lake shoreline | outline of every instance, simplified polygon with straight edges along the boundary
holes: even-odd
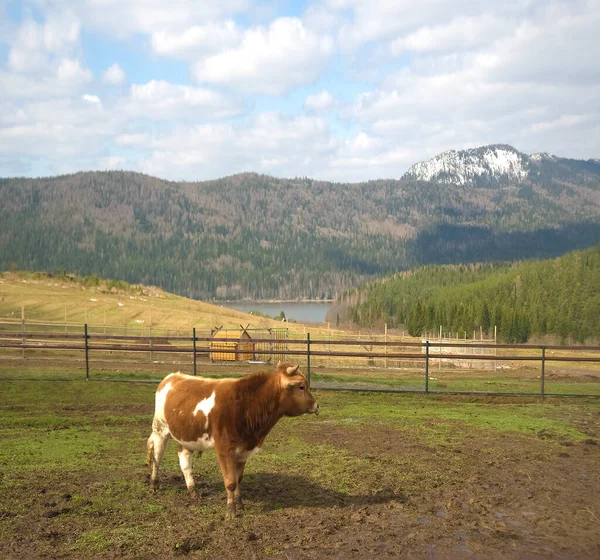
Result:
[[[237,301],[221,301],[218,305],[247,313],[255,312],[271,318],[281,318],[282,315],[289,320],[294,320],[299,322],[320,323],[326,322],[327,314],[331,308],[335,305],[333,301],[319,300],[294,300],[290,301],[272,300],[261,301],[255,300],[239,300]]]
[[[263,300],[243,299],[237,299],[235,300],[207,300],[207,303],[217,305],[225,303],[246,304],[272,304],[287,303],[285,304],[294,303],[333,303],[337,300],[333,299],[289,299],[285,300],[279,299],[267,299]]]

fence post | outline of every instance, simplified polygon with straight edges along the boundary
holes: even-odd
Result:
[[[541,371],[541,396],[543,400],[545,393],[545,353],[546,349],[545,346],[542,346]]]
[[[152,364],[153,360],[152,341],[152,328],[150,325],[149,330],[149,351],[150,361]]]
[[[23,317],[21,320],[21,327],[22,343],[23,347],[22,348],[22,357],[24,360],[25,356],[25,347],[24,349],[25,339],[24,335],[25,333],[25,321]]]
[[[84,326],[85,351],[86,376],[86,381],[89,381],[89,354],[88,333],[88,327],[87,322]]]
[[[308,384],[310,387],[311,373],[311,354],[310,349],[311,345],[310,336],[310,332],[308,332],[307,335],[307,378]]]
[[[429,391],[429,340],[427,340],[426,343],[426,353],[425,374],[425,392],[428,393]]]
[[[387,342],[388,340],[387,336],[388,328],[388,327],[387,323],[385,323],[384,326],[384,339],[385,347],[384,345],[385,351],[386,356],[388,352]],[[384,367],[386,370],[388,366],[387,359],[387,355],[384,359]]]
[[[439,353],[440,357],[438,361],[438,372],[441,372],[442,364],[442,360],[441,356],[442,352],[442,325],[440,325],[439,336],[439,340],[440,344],[439,349]]]
[[[196,356],[196,329],[197,328],[193,327],[193,375],[195,376],[197,375]]]

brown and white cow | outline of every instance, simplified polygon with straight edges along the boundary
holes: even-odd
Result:
[[[151,469],[150,492],[154,492],[158,485],[158,471],[167,443],[171,437],[178,442],[179,463],[189,492],[193,492],[195,483],[192,473],[192,455],[215,447],[227,494],[226,518],[235,517],[236,508],[243,508],[239,487],[247,459],[260,449],[268,433],[283,416],[299,416],[306,413],[318,413],[319,408],[309,389],[308,382],[297,366],[280,362],[274,372],[253,374],[239,379],[212,379],[173,373],[166,377],[158,386],[155,401],[155,412],[151,434],[148,440],[148,464]]]

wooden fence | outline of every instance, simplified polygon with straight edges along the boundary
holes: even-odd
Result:
[[[252,338],[253,342],[261,345],[261,355],[265,360],[282,358],[305,366],[305,372],[310,381],[315,369],[325,370],[329,365],[345,367],[350,372],[327,381],[328,376],[318,373],[312,385],[317,388],[339,390],[505,395],[573,396],[600,397],[600,382],[588,384],[595,391],[554,392],[550,395],[546,389],[547,364],[567,363],[571,366],[592,367],[596,364],[600,365],[600,347],[527,345],[485,343],[472,343],[468,345],[470,353],[460,353],[460,359],[475,362],[494,361],[494,373],[512,367],[506,364],[516,363],[515,371],[524,364],[533,363],[540,367],[539,376],[529,379],[524,391],[494,390],[503,387],[499,382],[481,381],[496,385],[488,390],[462,390],[459,386],[441,382],[432,366],[441,364],[442,360],[449,362],[457,358],[456,349],[465,347],[464,342],[452,343],[425,340],[421,342],[386,340],[369,340],[367,350],[364,340],[333,340],[329,338],[313,339],[308,332],[305,338],[287,339],[284,350],[279,346],[271,350],[272,338]],[[90,374],[105,361],[137,363],[158,363],[157,357],[167,355],[177,356],[179,364],[189,365],[193,375],[197,375],[199,362],[210,364],[212,341],[239,341],[239,337],[228,339],[203,336],[194,329],[187,336],[175,335],[140,336],[117,334],[91,333],[87,325],[80,326],[80,332],[20,332],[13,330],[3,330],[0,324],[0,357],[4,358],[3,365],[17,368],[30,357],[42,355],[50,363],[59,363],[74,360],[85,364],[85,379],[99,378]],[[406,369],[410,374],[410,379],[403,385],[394,378],[380,385],[364,380],[357,384],[351,376],[355,371],[376,370],[375,359],[397,364],[398,380]],[[218,352],[238,354],[247,353],[245,349],[239,350],[232,347]],[[588,377],[600,379],[600,368],[590,370]],[[484,353],[491,349],[494,353]]]

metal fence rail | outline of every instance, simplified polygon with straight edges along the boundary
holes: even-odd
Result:
[[[364,341],[349,340],[312,339],[309,332],[306,339],[286,339],[286,345],[299,347],[295,349],[287,347],[284,352],[285,356],[305,358],[307,366],[306,373],[309,383],[311,376],[311,357],[343,358],[392,359],[423,363],[423,389],[397,389],[390,387],[353,388],[329,386],[323,388],[334,390],[349,390],[383,392],[412,392],[458,394],[540,396],[600,397],[600,394],[546,393],[546,364],[550,362],[600,363],[600,346],[577,347],[560,345],[471,343],[468,348],[491,348],[518,351],[513,354],[499,356],[479,353],[461,354],[441,352],[443,348],[464,347],[464,344],[433,341],[418,342],[402,341],[369,341],[368,345],[379,348],[374,351],[362,351],[332,350],[330,346],[365,346]],[[173,335],[140,336],[112,334],[90,334],[87,323],[80,333],[32,332],[0,331],[0,349],[21,349],[23,358],[25,350],[68,351],[82,352],[85,362],[85,379],[90,379],[90,355],[104,352],[147,353],[151,356],[163,353],[187,354],[193,359],[193,375],[197,375],[197,358],[208,359],[214,351],[211,342],[239,342],[239,338],[218,338],[207,336],[198,336],[194,328],[189,336]],[[455,360],[460,356],[460,360],[540,362],[541,366],[539,392],[462,391],[441,390],[430,387],[430,364],[442,359]],[[281,348],[269,349],[266,344],[274,342],[272,338],[253,338],[251,342],[265,345],[260,347],[260,356],[281,358],[282,352]],[[249,350],[232,348],[219,348],[219,354],[247,354]],[[548,354],[548,351],[555,352],[584,353],[588,355],[563,356]],[[435,355],[429,351],[434,345],[436,349]],[[315,349],[327,345],[327,350]],[[394,349],[408,349],[409,351],[394,351]]]

